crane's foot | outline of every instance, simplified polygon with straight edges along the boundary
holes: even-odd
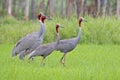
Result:
[[[41,66],[45,66],[45,63],[41,63]]]
[[[45,58],[44,56],[41,62],[41,65],[45,66]]]
[[[34,61],[34,58],[32,58],[32,61]]]
[[[66,53],[64,53],[64,54],[60,60],[60,62],[64,67],[65,65],[65,59]]]
[[[30,60],[28,60],[28,63],[30,63]]]
[[[45,62],[41,62],[40,66],[42,67],[45,66]]]
[[[65,67],[65,63],[62,61],[59,62]]]

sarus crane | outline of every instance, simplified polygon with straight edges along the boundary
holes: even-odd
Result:
[[[32,51],[28,57],[28,62],[30,62],[30,59],[37,56],[42,56],[43,58],[41,64],[45,64],[45,58],[53,52],[58,44],[59,44],[60,38],[59,33],[59,29],[58,31],[59,27],[63,27],[59,24],[56,24],[56,31],[57,35],[56,42],[50,43],[43,45],[38,46],[33,52]]]
[[[81,28],[82,29],[81,23],[83,22],[81,21],[85,21],[85,19],[81,17],[79,20],[79,26],[78,27],[79,31],[77,37],[69,39],[61,40],[60,41],[58,45],[56,46],[56,50],[61,52],[64,53],[61,59],[60,60],[60,64],[61,62],[64,66],[65,64],[65,58],[66,54],[74,49],[78,43],[81,37],[82,32]]]
[[[31,52],[40,45],[43,41],[44,36],[46,29],[45,28],[44,21],[46,18],[47,17],[42,15],[44,14],[40,13],[38,15],[38,19],[40,23],[40,30],[36,32],[34,32],[32,33],[27,35],[18,41],[14,47],[12,51],[12,57],[17,56],[15,55],[20,54],[20,57],[18,58],[23,59],[26,54]]]

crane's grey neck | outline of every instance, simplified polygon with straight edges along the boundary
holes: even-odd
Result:
[[[40,26],[39,35],[39,39],[42,39],[43,40],[46,29],[44,23],[43,24],[41,20],[40,22]]]
[[[56,43],[55,44],[55,48],[56,48],[60,41],[60,36],[58,32],[57,34]]]
[[[79,31],[77,36],[76,38],[76,42],[77,44],[80,39],[82,34],[82,30],[80,26],[79,29]]]

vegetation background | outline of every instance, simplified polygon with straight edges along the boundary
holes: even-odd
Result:
[[[0,3],[1,7],[0,8],[0,36],[1,34],[0,40],[0,44],[5,43],[14,43],[14,44],[22,37],[29,33],[39,30],[39,24],[37,20],[37,14],[40,12],[42,12],[49,17],[51,17],[54,19],[50,21],[46,20],[45,25],[46,23],[47,29],[47,30],[44,41],[45,43],[54,41],[55,39],[55,34],[54,27],[56,23],[59,23],[65,27],[65,29],[63,30],[61,30],[61,39],[75,37],[77,33],[78,19],[78,18],[82,16],[86,18],[87,22],[88,23],[83,23],[82,27],[83,29],[82,39],[80,42],[80,43],[91,44],[120,44],[120,24],[119,20],[120,14],[120,1],[118,0],[59,0],[61,1],[55,0],[25,0],[27,1],[21,0],[1,0]]]

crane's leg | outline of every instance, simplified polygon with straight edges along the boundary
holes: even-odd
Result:
[[[28,60],[28,63],[30,63],[30,57]]]
[[[41,65],[45,65],[45,58],[47,57],[43,57],[42,62],[41,60]]]
[[[33,61],[33,57],[30,57],[29,56],[28,63],[30,63],[30,59],[32,58],[32,62]]]
[[[65,53],[63,61],[64,66],[65,65],[66,55],[66,53]]]
[[[24,57],[32,52],[31,50],[27,49],[26,50],[26,51],[24,55]],[[32,57],[32,62],[34,59],[34,57]]]
[[[64,53],[64,54],[60,60],[60,63],[64,65],[65,67],[65,61],[66,53]]]
[[[35,56],[31,56],[31,54],[28,58],[28,63],[30,63],[30,59],[34,57]]]

